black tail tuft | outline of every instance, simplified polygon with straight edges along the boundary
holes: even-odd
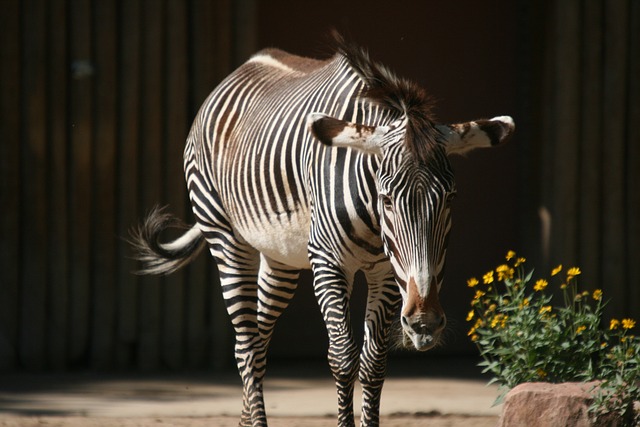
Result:
[[[133,247],[135,254],[134,258],[142,262],[142,268],[135,273],[142,274],[169,274],[189,263],[201,252],[205,245],[205,240],[197,226],[188,227],[175,217],[165,212],[165,208],[155,207],[146,218],[143,224],[131,231],[129,242]],[[187,229],[181,237],[169,243],[161,243],[159,234],[170,228]]]

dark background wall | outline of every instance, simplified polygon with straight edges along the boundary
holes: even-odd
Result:
[[[608,315],[640,317],[640,152],[640,134],[634,124],[640,122],[640,7],[636,1],[488,1],[408,2],[357,1],[159,0],[2,0],[0,51],[0,351],[1,369],[163,369],[226,368],[232,366],[233,339],[217,284],[215,267],[206,254],[186,270],[166,278],[138,277],[123,236],[154,204],[169,204],[173,213],[190,221],[182,168],[182,149],[191,121],[204,98],[226,74],[260,48],[274,46],[307,56],[328,56],[327,32],[334,27],[368,48],[372,57],[424,86],[437,99],[436,116],[444,123],[505,114],[514,116],[518,133],[507,146],[452,159],[458,186],[442,301],[450,321],[445,345],[429,354],[398,354],[394,357],[429,357],[476,354],[467,338],[465,317],[471,294],[465,279],[494,267],[509,248],[518,251],[542,272],[558,262],[582,266],[584,288],[602,288],[611,299]],[[280,321],[273,340],[271,358],[324,358],[327,340],[307,274],[294,301]],[[365,286],[360,281],[354,295],[354,318],[361,317]]]

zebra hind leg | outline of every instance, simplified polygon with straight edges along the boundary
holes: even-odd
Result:
[[[258,322],[258,274],[260,266],[259,252],[235,236],[230,227],[217,223],[215,226],[202,226],[203,233],[209,245],[210,251],[217,264],[224,301],[235,333],[235,356],[238,368],[243,384],[243,409],[239,426],[267,426],[265,413],[259,364],[255,361],[260,358],[262,341],[260,337]]]
[[[237,250],[229,251],[230,236],[225,236],[226,247],[223,254],[216,244],[211,245],[214,256],[218,262],[218,266],[224,298],[236,334],[235,356],[238,368],[243,384],[243,409],[239,426],[267,426],[267,420],[263,392],[263,382],[266,370],[267,351],[276,321],[287,306],[296,289],[300,270],[293,269],[262,256],[258,267],[258,253],[253,248],[236,240],[233,245]]]
[[[262,256],[258,278],[256,324],[258,333],[242,334],[245,338],[241,339],[237,331],[238,341],[236,348],[236,359],[244,383],[243,400],[243,415],[241,421],[242,426],[246,425],[259,426],[266,425],[266,416],[263,397],[263,383],[267,365],[267,352],[276,322],[288,305],[297,287],[300,270],[291,268],[285,265]]]
[[[261,338],[264,343],[265,351],[267,350],[276,322],[280,316],[288,306],[296,291],[300,274],[300,269],[293,268],[262,255],[258,280],[258,325]]]

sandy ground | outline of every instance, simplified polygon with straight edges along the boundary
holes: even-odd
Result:
[[[235,417],[176,418],[160,418],[152,417],[130,418],[97,418],[75,417],[2,417],[0,421],[0,426],[5,427],[156,427],[212,427],[236,427],[239,420]],[[435,427],[495,427],[499,417],[484,416],[433,415],[431,416],[398,416],[382,417],[381,425],[387,427],[416,427],[420,426]],[[327,417],[270,417],[269,422],[270,427],[335,427],[336,419]]]
[[[237,427],[241,406],[241,385],[236,373],[203,373],[145,375],[135,374],[109,375],[90,373],[67,373],[63,374],[0,374],[0,427],[85,427],[217,426],[222,427]],[[393,427],[407,426],[456,427],[494,427],[497,423],[501,408],[491,406],[497,394],[496,386],[486,386],[486,379],[473,374],[478,368],[454,363],[447,368],[436,372],[412,368],[405,372],[392,373],[385,383],[381,404],[382,426]],[[320,427],[336,425],[335,387],[325,368],[308,367],[301,373],[300,367],[287,367],[272,370],[265,383],[265,403],[271,427]],[[356,386],[355,413],[360,414],[360,389]]]

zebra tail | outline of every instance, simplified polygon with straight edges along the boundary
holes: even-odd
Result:
[[[142,268],[135,273],[140,274],[166,275],[172,273],[191,262],[201,252],[205,245],[204,237],[196,225],[189,227],[185,226],[180,220],[165,212],[164,208],[155,207],[146,218],[143,224],[131,231],[129,242],[133,247],[135,253],[134,258],[142,262]],[[168,243],[162,243],[159,235],[169,228],[189,229],[182,236]]]

